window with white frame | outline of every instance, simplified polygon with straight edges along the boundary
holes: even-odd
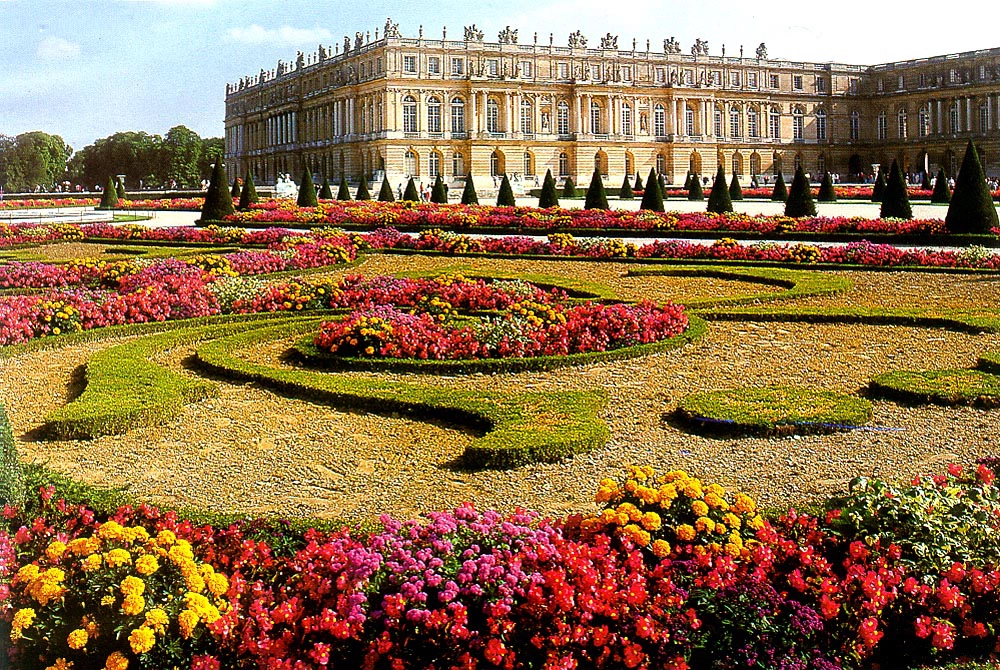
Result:
[[[534,174],[534,164],[532,155],[528,152],[525,152],[523,158],[523,174],[526,176]]]
[[[595,64],[590,66],[591,70],[591,79],[598,81],[602,79],[601,74],[600,66]]]
[[[632,108],[628,105],[623,105],[621,112],[621,130],[623,135],[633,135],[632,112]]]
[[[856,78],[851,78],[848,83],[848,87],[849,93],[853,95],[858,93],[859,89],[859,80]]]
[[[488,76],[498,76],[499,70],[499,61],[496,59],[488,59],[486,62],[486,69]]]
[[[826,162],[825,155],[821,153],[817,158],[817,174],[821,176],[825,175],[826,171]]]
[[[859,111],[852,111],[850,115],[850,139],[857,142],[860,138],[861,126],[861,116]]]
[[[802,140],[804,136],[804,114],[801,108],[797,107],[793,111],[792,115],[793,121],[793,140]]]
[[[747,126],[748,136],[752,138],[759,138],[759,121],[757,109],[751,107],[747,113]]]
[[[820,109],[815,112],[816,132],[817,140],[822,141],[827,140],[827,115],[824,109]]]
[[[884,79],[882,78],[878,78],[876,84],[877,92],[881,93],[884,92],[885,88]]]
[[[520,61],[520,76],[526,78],[530,78],[532,75],[532,61]]]
[[[735,152],[731,159],[731,172],[735,177],[740,175],[742,171],[742,161],[740,155]]]
[[[739,87],[741,84],[741,75],[739,71],[732,71],[730,77],[730,84],[735,87]]]
[[[742,137],[741,110],[735,107],[730,109],[729,116],[729,124],[730,136],[736,138]]]
[[[442,132],[441,127],[441,103],[439,98],[433,96],[427,99],[427,128],[429,132],[438,133]]]
[[[464,176],[465,174],[464,158],[462,154],[458,152],[454,152],[452,156],[453,167],[452,174],[455,176]]]
[[[569,68],[568,63],[561,62],[557,64],[557,73],[558,78],[564,80],[569,78]]]
[[[564,101],[560,101],[557,106],[557,133],[560,135],[568,135],[570,131],[569,128],[569,113],[570,111],[568,103]]]
[[[709,81],[710,85],[715,86],[721,86],[721,71],[711,71],[709,74]]]
[[[928,136],[930,132],[930,112],[928,108],[920,108],[918,115],[918,136],[922,138]]]
[[[769,74],[769,88],[776,89],[780,88],[780,78],[778,74]]]
[[[769,112],[769,135],[771,138],[778,139],[781,137],[781,114],[779,109],[775,107],[772,107]]]
[[[451,74],[454,76],[460,76],[464,75],[464,64],[465,62],[463,58],[452,57],[451,62]]]
[[[907,113],[904,108],[900,108],[897,113],[897,135],[899,139],[907,139]]]
[[[685,129],[687,135],[692,136],[695,134],[695,114],[693,109],[686,107],[684,111],[685,117]]]
[[[692,69],[683,69],[683,81],[685,85],[694,85],[694,73]]]
[[[404,156],[404,168],[408,176],[416,176],[419,174],[418,169],[418,159],[416,153],[409,149]]]
[[[986,102],[980,103],[979,112],[979,123],[980,133],[985,134],[990,130],[990,110],[989,106]]]
[[[437,151],[430,152],[428,165],[430,177],[435,178],[440,175],[440,155]]]
[[[403,73],[414,74],[417,72],[417,60],[416,55],[403,55]]]
[[[657,154],[656,159],[656,171],[658,175],[665,173],[665,158],[663,154]]]
[[[747,86],[753,88],[758,88],[758,76],[756,72],[747,72]]]
[[[440,61],[440,57],[434,56],[429,56],[427,64],[428,74],[433,74],[435,75],[440,74],[441,70]]]
[[[718,137],[723,137],[723,119],[722,110],[715,108],[713,115],[713,126],[714,134]]]
[[[590,109],[590,129],[592,134],[602,134],[602,126],[601,122],[602,118],[602,111],[600,105],[596,102],[592,102]]]
[[[928,84],[928,79],[926,73],[919,73],[919,88],[926,88]]]
[[[885,140],[887,136],[887,115],[885,111],[880,111],[877,117],[877,140]]]
[[[665,83],[666,79],[666,69],[662,67],[657,67],[655,70],[655,83]]]
[[[803,90],[803,77],[800,75],[793,75],[793,90]]]
[[[533,127],[533,105],[528,99],[522,99],[520,106],[520,131],[525,134],[530,134],[534,132]]]
[[[953,84],[958,83],[958,73],[956,69],[952,68],[953,69],[949,69],[948,76],[948,83]]]
[[[817,76],[815,80],[815,86],[817,92],[822,93],[826,92],[826,78],[822,76]]]
[[[632,66],[623,66],[621,71],[622,75],[622,81],[632,81]]]
[[[499,102],[491,97],[487,102],[486,110],[487,132],[496,133],[500,132],[499,115]]]
[[[415,98],[408,95],[402,100],[403,114],[403,131],[409,133],[413,133],[417,132],[417,104]]]
[[[949,132],[952,134],[956,134],[960,132],[960,126],[959,109],[957,104],[952,104],[949,110]]]
[[[978,78],[981,80],[985,80],[987,77],[987,68],[984,64],[980,64],[978,70],[979,68],[979,74]]]
[[[558,163],[559,175],[564,176],[569,174],[569,164],[568,155],[564,152],[559,153]]]
[[[451,132],[460,134],[465,132],[465,104],[462,98],[457,97],[452,99],[451,110]]]
[[[657,104],[654,108],[653,118],[654,134],[656,136],[666,136],[666,115],[664,106],[661,104]]]
[[[897,91],[901,91],[905,90],[905,78],[904,74],[899,74],[897,78]]]

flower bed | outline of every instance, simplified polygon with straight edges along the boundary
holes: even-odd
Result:
[[[597,494],[598,514],[549,520],[523,510],[506,516],[467,505],[404,523],[384,516],[376,530],[291,533],[260,521],[218,526],[196,524],[144,505],[100,512],[56,499],[54,488],[43,486],[26,510],[5,508],[6,530],[0,532],[0,572],[13,581],[2,594],[5,617],[12,622],[12,654],[19,667],[74,667],[320,668],[332,662],[360,667],[441,668],[537,667],[654,668],[725,667],[837,669],[989,657],[999,641],[993,624],[1000,615],[997,529],[1000,506],[992,468],[983,466],[916,478],[904,485],[860,478],[819,517],[790,513],[768,522],[750,497],[677,471],[658,474],[648,467],[633,467],[622,480],[602,479]]]
[[[171,211],[200,211],[204,205],[204,197],[198,197],[196,198],[175,198],[124,200],[119,201],[117,209],[136,210]],[[234,200],[234,206],[239,206],[238,198]]]
[[[0,200],[0,210],[37,209],[59,208],[66,207],[93,207],[99,204],[101,198],[85,197],[68,197],[66,198],[55,198]]]

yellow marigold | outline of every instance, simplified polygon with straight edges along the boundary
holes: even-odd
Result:
[[[88,555],[81,563],[82,569],[86,572],[92,572],[100,569],[103,563],[103,559],[101,554],[95,554]]]
[[[165,611],[159,608],[155,608],[150,610],[146,613],[144,625],[153,629],[162,634],[165,628],[169,623],[169,618]]]
[[[718,554],[722,552],[722,547],[719,543],[713,542],[708,545],[708,550],[714,554]]]
[[[70,632],[67,638],[67,644],[70,649],[77,650],[83,649],[86,645],[89,639],[89,636],[86,630],[80,629],[75,629]]]
[[[716,526],[715,522],[711,519],[702,515],[695,521],[694,527],[700,532],[712,533]]]
[[[115,548],[104,554],[104,559],[109,567],[116,567],[122,565],[127,565],[131,563],[132,559],[131,555],[127,550],[120,548]]]
[[[60,585],[65,575],[63,571],[57,568],[49,568],[33,580],[27,592],[41,605],[45,606],[52,600],[60,598],[66,590]]]
[[[748,521],[747,524],[750,528],[756,531],[764,527],[765,523],[763,518],[759,515],[756,515]]]
[[[46,670],[71,670],[74,664],[70,661],[68,661],[64,658],[58,657],[54,663],[46,668]]]
[[[135,564],[136,572],[141,575],[146,576],[153,574],[160,568],[159,563],[155,555],[147,554],[136,559]]]
[[[81,626],[87,633],[90,638],[97,638],[99,631],[99,625],[88,616],[84,616],[81,621]]]
[[[660,502],[660,492],[658,489],[649,487],[642,486],[637,489],[636,495],[645,505],[654,505]]]
[[[193,560],[193,552],[189,543],[184,540],[178,540],[171,548],[168,553],[170,560],[177,564],[188,562]]]
[[[217,573],[214,573],[209,576],[206,583],[209,591],[216,596],[220,596],[226,593],[229,588],[229,582],[225,575]]]
[[[194,629],[197,625],[199,620],[198,614],[189,609],[184,609],[178,616],[178,622],[180,629],[181,636],[185,639],[189,638],[192,634]]]
[[[130,646],[134,654],[142,654],[148,652],[155,645],[155,637],[153,631],[143,625],[139,628],[135,629],[130,633],[129,638]]]
[[[102,606],[113,606],[116,601],[115,597],[111,595],[105,595],[100,602]]]
[[[742,493],[737,493],[735,497],[735,501],[733,505],[733,511],[739,514],[753,514],[756,510],[756,504],[750,496]]]
[[[723,516],[723,520],[727,526],[734,529],[738,529],[741,527],[742,523],[739,518],[734,513],[728,512]]]
[[[630,477],[641,482],[653,477],[654,473],[654,469],[650,466],[630,466],[628,469]]]
[[[105,670],[127,670],[129,663],[128,658],[120,652],[116,651],[111,654],[107,659],[105,665]]]
[[[122,604],[122,611],[127,615],[133,616],[142,613],[145,608],[145,600],[143,596],[134,594],[126,596]]]
[[[682,486],[677,486],[681,493],[690,498],[699,499],[703,498],[703,491],[700,480],[692,478],[685,481]]]
[[[656,512],[645,512],[642,516],[641,523],[642,527],[649,531],[657,531],[662,525],[661,517]]]
[[[720,522],[716,522],[714,529],[714,532],[718,534],[723,534],[727,533],[729,529],[728,529],[724,523]]]
[[[40,572],[38,565],[33,563],[29,563],[20,568],[16,574],[14,579],[14,583],[25,582],[30,582],[37,578]]]
[[[17,611],[12,619],[10,639],[14,641],[21,638],[23,631],[31,626],[36,616],[34,609],[30,608],[22,608]]]
[[[709,507],[704,501],[700,500],[696,500],[691,503],[691,508],[695,515],[699,517],[706,517],[709,512]]]
[[[695,529],[691,525],[685,524],[675,527],[675,534],[678,540],[683,541],[688,541],[693,540],[696,535]]]
[[[734,531],[729,534],[728,538],[729,542],[741,548],[742,548],[743,544],[743,540],[739,533]]]
[[[706,493],[721,497],[725,495],[725,489],[720,484],[714,483],[706,487]]]
[[[627,524],[623,530],[627,537],[628,537],[635,543],[641,546],[645,546],[649,544],[651,538],[649,533],[641,528],[640,526],[633,524]]]
[[[142,595],[145,591],[146,585],[144,581],[134,576],[129,575],[120,583],[120,589],[123,595],[127,596],[132,595]]]
[[[157,533],[156,542],[159,546],[164,547],[172,546],[176,541],[176,536],[171,530],[162,530]]]
[[[205,581],[201,575],[197,574],[197,572],[193,572],[185,575],[185,581],[187,589],[192,592],[200,593],[204,590],[206,585]]]
[[[734,558],[740,558],[742,551],[741,547],[732,543],[726,543],[723,548],[723,551],[728,555]]]
[[[666,558],[670,553],[671,549],[670,545],[666,540],[658,539],[652,543],[652,550],[655,556],[659,558]]]
[[[47,547],[45,552],[47,557],[54,562],[59,560],[66,550],[66,544],[60,541],[54,541]]]
[[[148,532],[145,528],[138,526],[124,528],[123,536],[125,541],[129,543],[140,542],[144,543],[149,540],[150,537]]]
[[[710,508],[725,511],[729,509],[728,503],[721,497],[713,493],[706,493],[704,500]]]
[[[661,507],[668,507],[672,501],[676,499],[678,495],[676,487],[671,483],[667,483],[660,487],[659,491],[659,495]]]
[[[100,541],[96,538],[76,538],[67,543],[66,548],[67,553],[83,556],[99,551],[100,547]]]
[[[124,530],[122,526],[113,520],[109,520],[101,525],[98,531],[98,535],[101,539],[108,540],[120,540],[123,536]]]

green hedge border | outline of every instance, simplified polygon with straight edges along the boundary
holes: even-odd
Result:
[[[869,385],[869,392],[874,396],[914,405],[935,404],[947,406],[966,405],[989,409],[1000,407],[1000,377],[977,369],[947,369],[928,371],[893,371],[874,376]]]
[[[12,430],[4,405],[0,402],[0,505],[7,504],[18,505],[24,502],[25,496],[25,478],[16,447]]]
[[[741,309],[698,309],[695,314],[709,321],[772,322],[799,322],[821,324],[851,324],[940,328],[952,331],[976,334],[1000,332],[1000,315],[995,316],[954,313],[935,314],[922,309],[900,310],[873,308],[745,308]]]

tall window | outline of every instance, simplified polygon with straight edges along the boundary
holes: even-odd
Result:
[[[930,113],[928,108],[920,108],[918,116],[918,137],[925,137],[929,135],[930,129]]]
[[[878,115],[877,120],[877,139],[881,140],[885,140],[887,136],[887,116],[885,111],[881,111]]]
[[[952,104],[949,111],[949,125],[951,134],[957,134],[960,130],[959,108],[958,108],[957,104]]]
[[[907,114],[905,109],[902,108],[898,110],[897,117],[897,131],[899,139],[907,139]]]
[[[804,115],[801,108],[796,107],[793,111],[793,140],[802,140],[804,136]]]
[[[825,155],[821,153],[817,159],[817,174],[821,177],[826,174],[826,170]]]
[[[406,96],[403,100],[403,128],[404,132],[414,133],[417,132],[417,107],[416,100],[411,96]]]
[[[985,134],[989,131],[990,125],[990,112],[989,105],[984,102],[980,104],[979,111],[979,123],[980,133]]]
[[[777,139],[781,137],[781,117],[780,110],[775,107],[771,107],[769,114],[769,136],[772,138]]]
[[[465,176],[464,158],[461,153],[455,152],[452,157],[453,165],[452,175],[456,176]]]
[[[631,107],[627,105],[623,105],[621,115],[621,127],[623,135],[633,135],[632,120],[632,111]],[[627,172],[631,172],[629,169]]]
[[[816,119],[816,132],[817,140],[823,141],[827,139],[827,113],[822,109],[817,110],[815,115]]]
[[[756,153],[751,154],[750,161],[750,174],[753,176],[760,174],[761,167],[760,164],[760,155]]]
[[[565,135],[569,134],[569,105],[564,101],[560,101],[557,106],[557,133],[561,135]]]
[[[523,158],[523,173],[525,176],[534,174],[534,168],[533,157],[529,152],[525,152]]]
[[[633,171],[633,159],[632,154],[626,152],[625,157],[625,172],[627,175],[631,175]]]
[[[497,76],[499,71],[499,61],[496,59],[488,59],[486,63],[487,63],[487,72],[489,76]]]
[[[417,69],[416,64],[416,55],[403,55],[403,71],[406,73],[416,73]]]
[[[429,132],[437,133],[441,133],[441,101],[436,97],[430,97],[427,102],[427,124]]]
[[[429,158],[429,177],[435,178],[440,175],[440,154],[435,151],[430,153]]]
[[[463,99],[457,97],[452,100],[451,113],[451,133],[465,133],[465,104]]]
[[[533,133],[533,107],[530,101],[522,99],[520,106],[520,131],[525,134],[529,134]]]
[[[564,152],[559,153],[559,172],[560,176],[564,176],[569,174],[569,168],[568,155]]]
[[[718,137],[723,137],[723,119],[721,110],[715,108],[713,117],[714,123],[713,125],[714,129],[714,134]]]
[[[440,74],[440,57],[429,57],[427,62],[429,74]]]
[[[735,153],[731,160],[731,173],[735,176],[742,174],[742,160],[739,154]]]
[[[749,137],[754,138],[759,137],[758,112],[756,108],[749,108],[747,114],[747,128]]]
[[[665,173],[665,158],[663,154],[657,154],[656,159],[656,171],[658,175]]]
[[[591,133],[594,134],[598,134],[602,133],[601,126],[601,109],[599,104],[595,102],[591,103],[590,113]]]
[[[415,176],[418,175],[418,161],[416,153],[409,149],[404,156],[404,167],[407,174],[411,176]]]
[[[487,102],[487,131],[493,133],[499,133],[499,104],[496,100],[491,98]]]
[[[532,75],[532,63],[529,61],[520,61],[520,77],[530,78]]]
[[[694,110],[690,108],[686,107],[685,110],[685,130],[687,135],[692,136],[695,134],[695,117]]]
[[[856,141],[860,139],[861,120],[860,111],[852,111],[850,115],[850,138],[852,141]]]
[[[732,108],[729,115],[730,129],[730,135],[735,138],[742,137],[741,116],[739,108]]]
[[[654,133],[655,136],[662,136],[666,135],[665,114],[665,107],[661,104],[657,104],[654,109],[653,119]]]
[[[604,157],[601,151],[597,151],[594,156],[594,169],[600,174],[606,174],[607,171],[605,163]]]
[[[464,74],[464,58],[457,58],[453,57],[451,60],[451,72],[453,76],[460,76]]]
[[[491,175],[495,176],[500,175],[503,168],[501,158],[498,152],[494,151],[491,155],[490,163],[491,169]]]

